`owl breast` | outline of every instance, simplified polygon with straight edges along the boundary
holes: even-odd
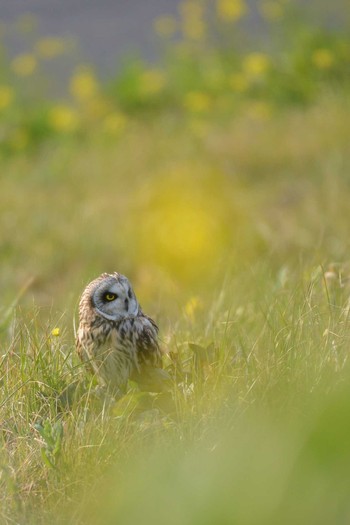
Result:
[[[162,367],[161,353],[157,341],[158,329],[154,322],[145,315],[126,317],[120,320],[100,323],[98,319],[89,327],[80,327],[78,334],[78,349],[83,360],[88,360],[93,371],[107,387],[125,392],[127,382],[130,377],[142,375],[144,369],[150,366]]]

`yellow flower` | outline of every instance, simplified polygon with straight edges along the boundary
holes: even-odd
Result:
[[[177,29],[177,22],[175,18],[171,16],[161,16],[157,18],[156,18],[154,22],[154,29],[157,34],[164,37],[169,37],[173,35],[176,31]]]
[[[180,10],[182,21],[182,30],[184,37],[193,40],[200,40],[204,37],[206,28],[203,15],[203,9],[202,5],[198,2],[194,0],[188,0],[181,3],[180,6]]]
[[[0,85],[0,111],[5,109],[9,107],[11,104],[14,98],[14,93],[13,89],[9,86],[5,85]]]
[[[30,53],[26,53],[16,56],[11,63],[11,67],[15,74],[22,77],[29,76],[33,74],[37,67],[37,61],[34,55]]]
[[[249,84],[248,80],[244,74],[240,73],[234,73],[236,74],[232,74],[229,78],[229,83],[232,89],[237,92],[244,92],[249,88]]]
[[[247,55],[244,59],[242,65],[244,72],[250,77],[257,78],[263,76],[269,69],[271,64],[270,59],[266,54],[257,52],[253,53]]]
[[[329,49],[323,48],[322,48],[315,50],[312,56],[312,61],[315,66],[319,69],[329,69],[334,63],[334,55]]]
[[[60,334],[60,328],[57,327],[55,328],[51,331],[51,335],[55,337],[58,337]]]
[[[143,95],[155,95],[161,92],[165,85],[166,81],[164,74],[159,70],[155,69],[151,69],[143,72],[140,78],[140,90]]]
[[[120,134],[125,129],[127,121],[126,117],[123,113],[119,112],[114,112],[105,117],[103,124],[103,130],[108,134],[116,136]]]
[[[89,68],[80,68],[72,77],[70,83],[70,90],[74,97],[79,100],[84,102],[89,100],[93,98],[98,92],[98,83],[95,75],[93,71]]]
[[[196,113],[201,113],[206,112],[210,109],[211,103],[209,96],[205,93],[198,91],[194,91],[186,94],[185,98],[184,103],[185,108],[191,112]]]
[[[217,5],[216,5],[218,17],[225,21],[235,21],[239,19],[244,16],[247,10],[247,7],[244,0],[217,0]]]
[[[193,322],[196,311],[200,308],[201,304],[200,300],[196,297],[191,297],[187,302],[184,308],[185,313]]]
[[[64,53],[66,48],[66,45],[63,39],[59,38],[50,37],[46,37],[38,41],[35,45],[35,50],[42,58],[46,59],[50,59],[58,56]]]
[[[266,0],[268,1],[263,1],[260,5],[260,9],[262,16],[268,20],[276,20],[280,19],[283,15],[283,9],[281,4],[275,0]]]
[[[73,132],[78,128],[79,122],[79,118],[77,112],[72,108],[68,106],[62,105],[58,105],[53,107],[49,113],[49,123],[53,130],[60,132],[66,133]]]

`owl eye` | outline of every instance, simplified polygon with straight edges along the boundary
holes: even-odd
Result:
[[[107,292],[103,295],[103,299],[106,301],[110,302],[116,299],[117,298],[117,294],[112,293],[108,292]]]

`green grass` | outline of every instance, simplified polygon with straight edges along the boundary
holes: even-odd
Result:
[[[350,325],[349,202],[350,198],[349,101],[349,38],[346,29],[347,7],[340,1],[335,32],[319,5],[310,3],[309,19],[283,0],[256,4],[269,31],[263,45],[244,39],[239,26],[252,12],[240,1],[232,12],[230,3],[217,0],[214,11],[210,2],[186,2],[175,19],[162,18],[155,22],[158,33],[168,36],[163,64],[157,68],[130,59],[116,81],[102,86],[91,69],[73,71],[67,87],[71,100],[44,102],[41,64],[59,52],[68,64],[68,49],[62,39],[35,41],[35,34],[27,33],[28,53],[11,62],[2,57],[0,93],[1,168],[0,217],[0,523],[21,525],[72,524],[245,524],[348,524],[350,517],[348,497],[350,381],[348,361]],[[157,320],[167,368],[173,379],[170,391],[159,394],[140,392],[132,382],[126,396],[117,402],[105,398],[80,363],[73,346],[79,296],[88,281],[105,271],[118,270],[130,278],[144,311]]]
[[[134,123],[113,146],[92,137],[85,141],[53,143],[35,153],[22,153],[1,162],[1,218],[0,417],[1,425],[0,479],[0,515],[3,523],[33,524],[60,523],[218,523],[260,524],[269,523],[348,523],[350,511],[348,500],[350,379],[347,364],[349,348],[349,237],[350,159],[348,138],[349,101],[346,95],[327,93],[308,109],[286,109],[262,121],[243,116],[225,124],[210,120],[205,126],[192,126],[184,116],[164,114]],[[170,393],[154,395],[138,392],[135,384],[121,401],[106,406],[78,361],[74,348],[74,323],[79,295],[87,281],[102,271],[119,270],[131,278],[143,308],[159,322],[163,346],[170,354],[165,363],[175,378]],[[71,385],[78,385],[69,407],[64,407],[63,391]],[[51,335],[53,328],[60,328],[60,336]]]

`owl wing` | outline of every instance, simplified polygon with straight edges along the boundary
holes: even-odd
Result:
[[[137,383],[142,391],[161,392],[168,389],[170,377],[166,371],[162,369],[162,353],[159,346],[158,339],[158,328],[155,322],[147,316],[143,315],[136,321],[134,343],[136,347],[138,363],[138,369],[133,371],[130,378]]]
[[[94,373],[94,370],[91,364],[91,359],[88,354],[86,350],[86,344],[91,342],[87,340],[84,345],[82,334],[78,333],[75,342],[76,349],[79,357],[81,361],[85,364],[86,368],[90,373]]]
[[[134,327],[134,343],[136,348],[138,361],[140,368],[147,367],[155,367],[162,368],[162,355],[158,341],[158,327],[154,321],[149,317],[145,315],[143,315],[136,319]]]

